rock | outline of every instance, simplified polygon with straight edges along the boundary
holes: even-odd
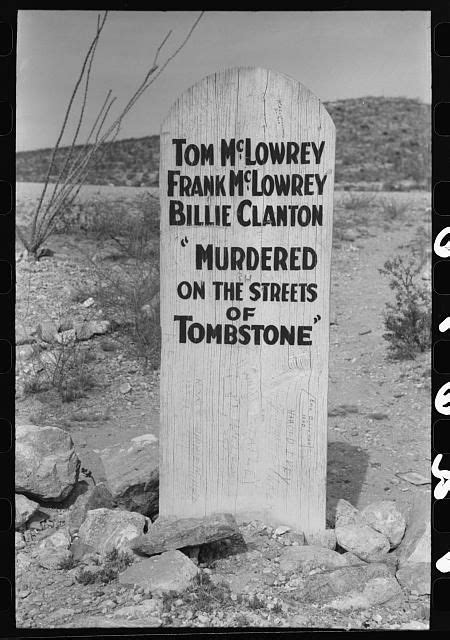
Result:
[[[101,335],[105,334],[110,330],[111,326],[110,322],[106,320],[91,320],[93,321],[79,322],[74,322],[73,330],[75,330],[77,339],[81,341],[90,339],[95,335]]]
[[[345,558],[347,566],[360,565],[365,565],[366,561],[363,560],[356,555],[350,552],[346,552],[341,555]]]
[[[21,361],[23,362],[32,358],[35,352],[35,350],[31,344],[25,344],[17,349],[16,350],[16,361]]]
[[[48,513],[39,509],[31,516],[27,523],[26,528],[32,530],[41,530],[43,525],[49,518]]]
[[[76,341],[76,333],[74,329],[68,329],[57,334],[56,337],[56,341],[60,344],[67,345],[72,343]]]
[[[336,535],[334,529],[325,529],[325,530],[309,533],[305,533],[305,540],[307,545],[310,545],[327,548],[333,550],[336,548]]]
[[[89,510],[94,510],[100,508],[106,508],[110,509],[114,508],[116,504],[109,489],[104,482],[96,485],[89,485],[85,483],[78,483],[86,485],[86,491],[80,494],[72,506],[69,513],[68,524],[70,532],[78,531],[85,519]]]
[[[24,572],[29,570],[32,565],[31,561],[27,554],[23,552],[17,552],[15,560],[15,566],[16,574],[21,574]]]
[[[196,619],[197,619],[198,622],[202,624],[207,624],[209,621],[210,623],[210,617],[207,615],[202,614],[198,614]]]
[[[35,332],[37,337],[42,341],[47,343],[51,343],[56,341],[56,337],[58,330],[57,326],[52,322],[41,322],[36,328]]]
[[[126,394],[130,393],[132,389],[131,385],[127,382],[120,385],[119,389],[120,393],[125,395]]]
[[[199,574],[199,570],[191,560],[178,550],[171,550],[163,553],[159,555],[148,558],[129,567],[125,571],[119,575],[119,583],[126,585],[138,585],[148,589],[153,593],[181,592],[188,588],[192,583],[193,579]]]
[[[245,568],[245,566],[237,568],[236,572],[229,574],[225,574],[215,573],[210,576],[211,581],[216,585],[227,585],[232,593],[232,594],[237,595],[252,591],[256,591],[261,588],[261,572],[252,568]]]
[[[337,543],[344,549],[353,553],[364,560],[368,560],[372,557],[389,552],[390,544],[386,536],[376,531],[366,524],[347,524],[349,525],[340,526],[335,529]]]
[[[15,528],[18,529],[24,526],[30,518],[39,508],[39,504],[29,499],[25,496],[20,494],[15,494]]]
[[[23,345],[30,344],[35,342],[34,332],[30,333],[23,328],[16,325],[15,334],[15,341],[16,345]]]
[[[346,565],[346,560],[341,554],[329,549],[317,546],[293,546],[287,548],[280,553],[280,570],[284,572],[290,572],[299,571],[302,573],[307,573],[314,569],[330,569],[340,567]]]
[[[72,493],[68,502],[74,497],[68,506],[70,506],[75,502],[78,495],[87,491],[86,483],[91,485],[106,483],[106,475],[104,469],[103,464],[99,455],[100,451],[91,449],[86,443],[82,442],[78,438],[77,445],[77,454],[81,462],[80,473],[83,479],[77,484],[76,488]],[[109,407],[106,407],[103,415],[109,417]],[[86,414],[86,419],[89,417]]]
[[[165,551],[206,544],[239,534],[239,529],[232,514],[220,513],[204,517],[175,519],[169,518],[158,518],[154,523],[147,534],[140,536],[131,542],[131,548],[140,553],[150,556]]]
[[[281,539],[283,543],[287,543],[296,546],[302,546],[306,544],[305,540],[305,536],[303,532],[295,531],[291,531],[284,534]]]
[[[104,470],[104,477],[113,498],[119,507],[131,511],[135,511],[152,518],[158,513],[159,503],[159,453],[158,440],[153,434],[145,434],[134,438],[129,443],[117,445],[101,450],[99,454]]]
[[[93,547],[87,544],[83,543],[76,539],[70,546],[70,551],[75,562],[79,562],[89,554],[91,554],[95,551]]]
[[[48,534],[43,535],[42,539],[37,548],[41,550],[47,549],[56,550],[65,549],[69,549],[71,542],[71,537],[69,533],[64,529],[58,529],[58,530],[49,532]]]
[[[58,530],[42,539],[37,548],[39,565],[48,569],[59,569],[66,561],[70,560],[71,556],[69,549],[71,541],[70,535],[65,530]]]
[[[396,573],[396,577],[401,586],[416,595],[429,595],[431,592],[431,563],[421,562],[419,563],[413,563],[405,565]]]
[[[396,548],[400,543],[405,533],[406,523],[405,519],[397,507],[394,501],[379,501],[369,505],[362,510],[362,516],[372,528],[386,536],[390,543],[391,549]]]
[[[417,498],[408,515],[406,531],[403,539],[396,551],[399,559],[400,568],[409,563],[431,563],[431,506],[430,495],[428,492],[424,497]]]
[[[58,332],[64,332],[73,329],[73,320],[69,318],[63,318],[58,324]]]
[[[147,521],[143,515],[121,510],[112,510],[104,508],[100,508],[94,510],[88,511],[86,518],[81,526],[79,530],[79,541],[90,546],[103,555],[114,549],[124,552],[130,552],[129,541],[133,539],[144,531]]]
[[[311,626],[311,622],[308,616],[307,616],[303,614],[296,614],[290,618],[289,626],[292,627],[302,628],[306,628]]]
[[[396,473],[396,476],[410,483],[418,486],[430,484],[430,477],[426,477],[419,473],[414,471]]]
[[[378,554],[375,554],[365,561],[371,563],[381,563],[386,565],[392,575],[396,576],[395,575],[398,568],[398,560],[397,556],[393,553],[382,553]]]
[[[325,605],[325,607],[343,611],[354,609],[366,609],[376,605],[381,605],[402,595],[401,587],[393,576],[387,576],[385,577],[377,577],[367,582],[362,591],[355,590],[345,596],[340,597]]]
[[[400,629],[405,630],[429,630],[430,627],[429,622],[424,622],[417,620],[413,620],[405,622],[404,622],[400,624]]]
[[[274,536],[277,537],[281,536],[287,533],[291,530],[289,526],[280,526],[276,528],[274,532]]]
[[[145,599],[141,604],[122,607],[115,610],[113,614],[113,618],[133,618],[146,619],[150,617],[154,617],[157,618],[163,611],[163,604],[160,598],[153,598],[151,599]],[[148,625],[146,621],[146,626],[154,626],[152,625]]]
[[[374,413],[370,413],[366,416],[370,419],[377,420],[383,420],[389,418],[389,415],[385,413],[379,412],[372,412]]]
[[[343,499],[339,499],[336,507],[335,522],[335,528],[346,525],[351,524],[356,524],[363,523],[364,521],[360,512],[349,502]]]
[[[92,307],[95,303],[94,299],[91,297],[88,298],[82,302],[82,305],[84,308],[88,308]]]
[[[135,627],[142,628],[143,626],[148,627],[157,627],[161,626],[162,622],[161,620],[153,617],[138,620],[134,620],[129,618],[119,618],[109,619],[104,616],[88,616],[83,619],[83,628],[112,628],[116,629],[120,628]],[[58,625],[58,628],[66,626],[67,627],[73,627],[71,623],[63,625]]]
[[[65,607],[61,607],[63,608],[59,608],[51,614],[51,619],[54,620],[61,618],[66,619],[71,617],[75,614],[75,610],[73,608]]]
[[[18,550],[25,548],[26,544],[23,536],[22,533],[16,531],[15,534],[15,549]]]
[[[59,356],[56,352],[49,350],[38,353],[38,362],[39,372],[45,369],[49,369],[54,371],[58,364]]]
[[[431,532],[430,521],[425,526],[425,528],[420,536],[421,527],[418,522],[417,525],[413,525],[413,530],[409,532],[408,539],[405,538],[401,546],[401,551],[399,555],[399,559],[401,567],[406,562],[416,563],[425,562],[430,562],[431,556]]]
[[[321,604],[333,600],[337,597],[345,596],[355,590],[361,591],[367,583],[376,578],[391,578],[392,576],[386,566],[382,564],[362,564],[358,566],[346,566],[329,571],[313,574],[305,577],[299,595],[299,599],[304,602],[317,603]]]
[[[56,427],[29,425],[18,425],[16,429],[16,450],[15,479],[16,491],[38,500],[54,502],[59,502],[68,496],[78,479],[80,463],[75,451],[72,439],[68,433]]]

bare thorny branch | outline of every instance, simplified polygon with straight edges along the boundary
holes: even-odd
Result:
[[[106,124],[112,106],[116,99],[109,90],[84,143],[76,154],[76,144],[84,122],[89,93],[89,87],[92,67],[100,37],[109,14],[106,10],[102,16],[98,15],[96,31],[85,56],[63,117],[63,122],[55,145],[53,149],[43,187],[38,203],[34,212],[30,233],[28,237],[18,228],[18,235],[28,251],[36,257],[39,249],[53,232],[58,218],[63,214],[65,208],[71,206],[87,178],[89,169],[94,159],[105,153],[105,142],[112,143],[119,133],[123,120],[143,94],[157,79],[163,72],[171,61],[178,55],[188,42],[205,12],[200,12],[181,44],[168,56],[160,66],[158,62],[162,51],[172,33],[170,29],[156,49],[151,66],[131,97],[110,125]],[[83,86],[82,92],[81,105],[74,133],[62,166],[58,174],[50,196],[44,207],[44,202],[56,164],[56,158],[80,86]]]

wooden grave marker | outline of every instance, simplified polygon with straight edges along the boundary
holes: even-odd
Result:
[[[332,232],[335,130],[332,120],[316,96],[293,78],[260,68],[235,68],[208,76],[182,94],[171,109],[161,128],[160,173],[161,211],[161,353],[160,515],[181,517],[198,516],[224,511],[313,531],[325,528],[330,269]]]

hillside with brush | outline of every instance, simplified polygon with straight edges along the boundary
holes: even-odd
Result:
[[[403,190],[429,187],[431,172],[430,143],[431,135],[431,107],[416,100],[403,98],[366,97],[324,103],[336,126],[336,184],[342,188],[369,188],[391,190]],[[159,179],[159,135],[127,139],[105,144],[103,152],[88,174],[87,184],[125,186],[157,186]],[[44,182],[51,154],[51,148],[17,153],[16,162],[17,182]],[[55,178],[63,164],[69,148],[61,148],[56,159]]]

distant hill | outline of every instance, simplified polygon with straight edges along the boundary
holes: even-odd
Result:
[[[431,138],[431,107],[416,100],[403,98],[366,97],[324,103],[335,123],[337,135],[336,148],[336,183],[343,188],[358,186],[365,188],[404,189],[429,187],[431,176],[430,142]],[[159,179],[159,136],[125,139],[106,144],[102,156],[90,170],[87,183],[100,185],[157,186]],[[43,182],[51,155],[51,148],[17,153],[16,163],[17,180],[25,182]],[[58,155],[58,166],[62,167],[67,148],[62,148]]]

